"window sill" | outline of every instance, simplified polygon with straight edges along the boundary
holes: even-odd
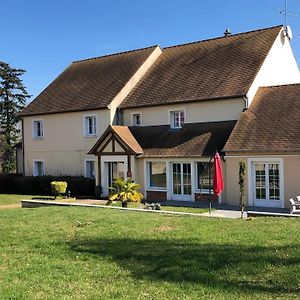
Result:
[[[36,140],[43,140],[44,138],[44,136],[39,136],[41,137],[34,137],[31,139]]]
[[[152,187],[147,187],[147,189],[145,190],[150,191],[156,191],[163,192],[167,192],[167,189],[166,188]]]
[[[84,137],[89,138],[93,138],[97,137],[97,134],[92,134],[94,135],[84,135]]]
[[[194,191],[195,193],[208,194],[213,194],[213,189],[209,190],[211,191],[204,189],[206,190],[195,189]]]

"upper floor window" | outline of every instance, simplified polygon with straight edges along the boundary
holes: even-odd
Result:
[[[180,110],[176,111],[172,111],[171,114],[171,119],[170,117],[171,123],[171,127],[174,128],[181,128],[185,122],[185,114],[183,110]]]
[[[45,174],[44,161],[42,160],[34,160],[33,163],[33,176],[44,176]]]
[[[84,135],[87,136],[95,136],[97,131],[97,121],[96,116],[86,116],[84,119]]]
[[[142,121],[141,114],[139,113],[133,113],[132,116],[132,125],[135,126],[140,126],[142,125]]]
[[[43,122],[42,120],[34,120],[33,123],[33,138],[37,139],[40,138],[44,137]]]
[[[93,160],[86,160],[85,163],[85,177],[94,178],[95,178],[95,161]]]

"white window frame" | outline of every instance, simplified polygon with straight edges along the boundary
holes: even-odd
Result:
[[[168,185],[168,165],[167,161],[151,160],[147,160],[146,163],[146,174],[147,190],[152,191],[167,191]],[[166,167],[166,187],[151,187],[150,168],[150,163],[164,163]]]
[[[134,126],[142,126],[142,113],[140,112],[132,112],[131,115],[131,125]],[[135,121],[135,116],[138,115],[140,116],[140,124],[137,124]]]
[[[83,116],[83,133],[84,137],[94,137],[98,135],[98,116],[95,114],[88,114]],[[90,118],[94,118],[95,120],[95,124],[94,122],[95,128],[95,133],[90,134],[89,132],[88,134],[88,121],[86,121]]]
[[[259,201],[261,206],[268,207],[268,206],[273,207],[277,207],[284,208],[284,199],[285,195],[284,186],[284,169],[283,158],[276,158],[278,157],[270,158],[258,158],[252,157],[254,158],[248,158],[248,170],[247,174],[248,178],[248,205],[250,206],[254,206],[255,204],[255,200],[254,179],[255,181],[254,174],[254,166],[256,162],[261,163],[275,163],[279,164],[279,178],[280,200],[256,200]],[[277,206],[273,206],[273,204],[278,204]],[[275,202],[273,201],[277,201],[277,203]]]
[[[42,162],[43,170],[43,175],[41,176],[45,176],[45,160],[43,159],[34,159],[33,162],[32,174],[34,177],[39,176],[41,175],[37,174],[36,165],[37,162]]]
[[[84,177],[89,178],[96,178],[96,168],[95,159],[93,159],[87,158],[86,160],[85,158],[84,165]],[[88,176],[87,171],[87,162],[93,162],[94,164],[94,177],[92,177]]]
[[[169,123],[171,128],[174,129],[178,129],[182,128],[183,125],[187,123],[186,109],[184,108],[176,108],[178,109],[169,110]],[[183,113],[184,117],[184,122],[182,125],[180,122],[179,126],[174,126],[174,114],[177,113]]]
[[[211,161],[207,160],[207,161],[202,160],[200,161],[194,161],[195,175],[194,173],[195,183],[195,190],[196,194],[197,192],[199,193],[201,192],[203,194],[213,194],[213,187],[211,190],[207,189],[200,189],[198,186],[199,179],[198,176],[198,163],[209,163],[213,164],[213,161]],[[211,181],[212,186],[213,185],[213,181]],[[213,174],[211,174],[211,177],[213,177]]]
[[[32,120],[32,138],[35,139],[43,139],[44,137],[44,120],[42,119],[36,119]],[[42,131],[42,135],[38,136],[37,133],[36,129],[37,129],[35,125],[38,121],[39,122],[41,123]]]

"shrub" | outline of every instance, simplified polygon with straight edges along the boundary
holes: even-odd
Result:
[[[0,193],[5,194],[10,194],[14,193],[15,189],[15,182],[16,178],[18,178],[22,175],[12,174],[1,174],[0,177]]]
[[[33,195],[51,195],[51,181],[66,181],[68,185],[68,189],[71,193],[72,196],[94,196],[95,192],[95,180],[91,178],[80,177],[64,176],[38,176],[34,177],[30,176],[2,175],[0,175],[0,193],[22,194]]]
[[[62,195],[63,194],[65,194],[67,189],[67,182],[63,181],[52,181],[51,184],[51,190],[52,194],[56,197],[55,198]]]
[[[140,186],[140,185],[134,182],[129,178],[125,179],[121,178],[116,178],[118,179],[115,179],[111,187],[108,188],[112,191],[111,192],[108,198],[109,199],[108,204],[113,201],[121,201],[122,205],[122,207],[127,207],[128,202],[142,202],[140,201],[144,198],[143,195],[139,192]]]

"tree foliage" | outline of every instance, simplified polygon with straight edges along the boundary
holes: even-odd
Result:
[[[109,188],[111,192],[108,198],[109,200],[108,204],[109,204],[113,201],[121,201],[123,207],[127,207],[127,203],[130,202],[139,202],[143,199],[143,195],[139,192],[140,186],[139,184],[135,183],[129,178],[125,179],[121,178],[117,178]]]
[[[27,97],[30,97],[27,92],[20,77],[25,73],[25,70],[12,68],[8,63],[0,61],[0,133],[2,136],[2,154],[1,165],[3,173],[9,173],[15,169],[15,163],[14,146],[20,133],[20,126],[18,126],[20,119],[19,113],[25,106]]]

